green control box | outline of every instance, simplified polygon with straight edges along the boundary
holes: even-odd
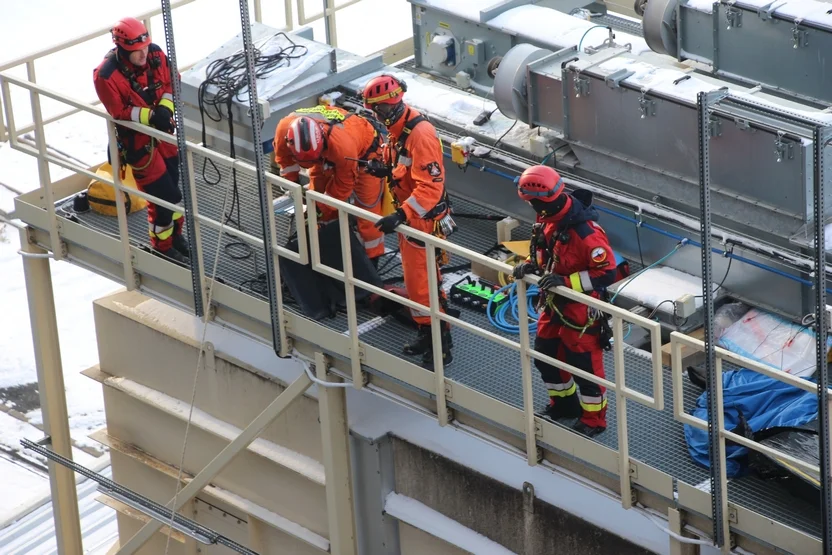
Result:
[[[487,311],[489,300],[493,299],[493,307],[499,306],[508,300],[508,295],[496,292],[500,289],[493,284],[482,279],[474,279],[470,276],[466,276],[458,282],[453,285],[450,290],[450,298],[453,303],[484,313]]]

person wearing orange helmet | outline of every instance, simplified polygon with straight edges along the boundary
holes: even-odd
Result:
[[[94,71],[93,79],[97,94],[104,107],[113,118],[147,125],[171,134],[175,128],[173,118],[174,108],[170,69],[165,54],[158,45],[152,43],[146,27],[141,21],[129,17],[121,20],[110,30],[116,47],[108,52],[101,64]],[[175,145],[153,139],[147,135],[122,126],[117,126],[118,147],[122,164],[128,164],[132,167],[137,186],[142,191],[176,205],[182,198],[179,183],[178,151]],[[182,263],[188,263],[189,251],[187,241],[182,237],[183,215],[150,202],[147,209],[151,247],[157,252]]]
[[[385,146],[383,166],[367,169],[387,178],[397,210],[378,221],[375,225],[385,233],[392,233],[400,224],[406,224],[416,230],[443,237],[452,231],[454,226],[450,216],[450,206],[446,195],[442,145],[435,128],[424,116],[404,102],[402,98],[407,89],[405,82],[390,75],[384,74],[371,79],[363,89],[363,102],[388,129],[388,140]],[[426,249],[424,243],[399,234],[399,244],[406,290],[410,299],[425,306],[425,310],[410,311],[418,327],[416,339],[404,346],[404,354],[421,356],[423,365],[432,368],[433,356],[428,307],[430,303],[427,273]],[[444,364],[452,362],[452,342],[449,323],[442,322],[441,345]],[[444,313],[445,298],[443,293],[440,302]]]
[[[281,176],[293,182],[298,182],[300,168],[308,168],[312,190],[324,193],[338,200],[346,202],[353,200],[354,204],[377,215],[381,215],[384,181],[380,178],[359,170],[358,161],[379,158],[382,141],[379,133],[370,121],[338,107],[320,105],[309,109],[299,109],[280,120],[276,128],[274,141],[275,161],[280,167]],[[384,236],[370,221],[358,218],[357,227],[367,255],[377,267],[379,258],[384,252]],[[322,223],[337,218],[338,213],[335,208],[322,204],[317,204]]]
[[[618,279],[615,257],[605,232],[597,222],[599,214],[592,204],[592,193],[582,190],[566,193],[562,177],[551,167],[538,165],[526,169],[517,181],[518,196],[532,206],[536,214],[529,260],[514,267],[513,277],[517,280],[528,274],[542,275],[539,285],[544,308],[538,322],[535,350],[602,378],[605,374],[603,357],[605,326],[604,315],[585,305],[546,290],[562,285],[600,300],[606,288]],[[591,438],[606,429],[606,397],[603,387],[536,359],[536,365],[548,390],[550,401],[543,414],[551,419],[566,418],[579,418],[573,429]]]

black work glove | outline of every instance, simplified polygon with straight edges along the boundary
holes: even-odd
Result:
[[[172,112],[165,106],[158,106],[153,111],[150,117],[149,121],[152,126],[161,131],[171,133],[174,131],[173,116]]]
[[[515,280],[520,280],[526,275],[533,273],[534,269],[534,265],[530,262],[522,262],[514,266],[512,273]]]
[[[377,159],[370,159],[367,163],[365,168],[367,173],[376,177],[383,178],[388,177],[392,178],[392,168],[384,164],[381,160]]]
[[[541,291],[546,290],[557,286],[566,285],[563,277],[557,274],[547,273],[540,279],[538,283],[538,287]]]
[[[406,216],[402,209],[397,209],[395,212],[382,218],[375,223],[375,227],[381,230],[385,234],[394,232],[395,228],[406,222]]]

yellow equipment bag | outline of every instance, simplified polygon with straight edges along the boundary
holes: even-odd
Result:
[[[393,196],[388,185],[385,184],[382,199],[381,215],[386,216],[392,214],[396,209],[394,202]]]
[[[87,195],[91,209],[100,214],[111,216],[117,216],[117,208],[115,200],[115,189],[108,184],[97,180],[92,180],[87,190]],[[147,201],[140,197],[127,193],[125,197],[125,206],[127,214],[146,209]],[[123,186],[134,189],[138,189],[130,166],[127,167],[125,176],[122,180]],[[103,178],[112,179],[112,166],[108,163],[104,163],[96,170],[96,174]]]

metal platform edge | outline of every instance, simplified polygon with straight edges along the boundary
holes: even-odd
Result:
[[[540,418],[535,418],[540,431],[537,439],[546,459],[558,465],[565,457],[547,446],[561,446],[567,460],[564,465],[586,478],[620,492],[609,480],[609,476],[618,476],[617,452],[607,447]],[[59,218],[58,232],[66,252],[66,260],[124,285],[124,274],[120,241],[81,224]],[[630,471],[633,485],[651,495],[639,496],[639,503],[664,513],[671,507],[678,506],[701,517],[699,524],[710,521],[710,497],[708,493],[677,481],[670,475],[639,461],[631,460]],[[140,276],[140,292],[160,301],[193,311],[193,300],[189,271],[131,245],[134,269]],[[214,286],[213,307],[216,320],[240,332],[269,344],[272,336],[269,303],[218,282]],[[332,357],[333,367],[345,376],[350,376],[350,342],[347,336],[287,310],[283,316],[295,350],[311,360],[318,351]],[[782,549],[798,546],[801,553],[822,554],[822,545],[819,539],[732,503],[734,518],[730,530],[757,542]],[[380,389],[395,394],[396,386],[387,376],[433,397],[437,391],[433,373],[361,341],[371,383]],[[506,441],[507,434],[498,430],[489,420],[523,436],[523,411],[447,378],[454,392],[453,403],[472,416],[487,408],[490,418],[475,418],[474,427],[487,435]],[[50,251],[49,223],[40,189],[15,198],[15,216],[29,227],[31,241]],[[86,188],[87,178],[75,175],[52,184],[55,199],[66,198]],[[424,407],[435,413],[435,405],[423,401]],[[523,441],[509,441],[522,452]],[[585,467],[568,463],[576,460],[588,463]],[[678,488],[678,501],[674,490],[674,482]]]

